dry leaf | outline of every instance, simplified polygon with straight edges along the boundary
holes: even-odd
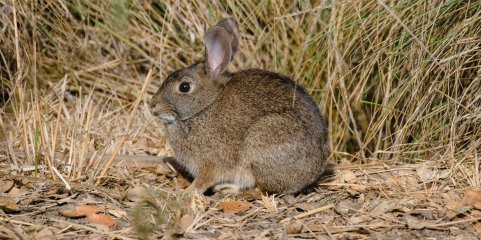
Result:
[[[100,200],[100,199],[96,197],[91,194],[87,194],[87,196],[82,199],[82,203],[87,204],[97,204],[102,203],[104,202]]]
[[[22,192],[23,191],[18,188],[14,186],[14,187],[11,188],[9,192],[8,190],[8,194],[14,197],[15,201],[19,202],[18,201],[20,196],[21,196]]]
[[[371,213],[374,216],[379,216],[393,209],[393,208],[396,204],[396,203],[388,201],[383,201],[372,210]]]
[[[168,175],[173,173],[172,169],[164,162],[163,161],[159,161],[159,163],[156,167],[155,172],[157,174],[164,175]]]
[[[127,216],[127,212],[123,210],[119,209],[110,209],[112,210],[108,210],[108,213],[118,218],[123,218],[121,217]]]
[[[465,205],[468,205],[480,210],[481,210],[481,191],[476,189],[468,189],[464,191],[464,195],[463,202]]]
[[[195,219],[195,217],[193,215],[189,214],[185,214],[185,215],[181,217],[179,225],[182,230],[185,231],[194,223]]]
[[[338,180],[342,183],[350,183],[357,182],[356,179],[357,178],[354,172],[349,170],[345,170],[340,173],[340,180]]]
[[[242,201],[227,201],[219,203],[219,206],[224,212],[229,213],[238,213],[249,209],[251,206],[248,202]]]
[[[11,213],[20,212],[21,210],[14,199],[14,198],[7,197],[3,196],[0,196],[0,209],[1,209],[7,213]]]
[[[366,215],[362,215],[360,216],[356,216],[350,217],[347,221],[352,224],[354,225],[366,222],[372,219],[372,218]]]
[[[390,176],[386,179],[385,184],[391,188],[396,189],[397,190],[400,186],[402,191],[414,191],[418,189],[419,185],[419,183],[418,178],[412,175],[406,175],[402,176]]]
[[[321,203],[315,202],[300,202],[295,204],[294,203],[294,207],[301,210],[306,211],[312,210],[320,207]]]
[[[302,221],[298,220],[294,222],[286,225],[285,228],[288,234],[298,234],[302,232],[303,225]]]
[[[44,240],[54,240],[54,233],[47,227],[43,227],[36,235],[35,240],[41,239]]]
[[[434,209],[415,209],[409,212],[411,213],[409,214],[414,215],[419,215],[423,217],[424,219],[433,220],[437,218],[435,218]]]
[[[178,186],[180,189],[184,189],[188,187],[190,185],[190,181],[189,183],[186,179],[179,175],[179,176],[176,177]]]
[[[81,206],[76,206],[76,212],[79,214],[81,214],[86,216],[90,214],[96,213],[98,210],[99,209],[95,206],[91,205],[79,205]]]
[[[69,193],[64,193],[62,194],[54,194],[48,195],[49,198],[54,199],[64,199],[68,197],[69,195]]]
[[[35,240],[55,240],[55,237],[51,236],[39,236],[41,237],[36,237]]]
[[[349,189],[355,192],[349,192],[352,194],[357,194],[362,192],[366,192],[367,188],[367,186],[366,185],[354,184],[355,185],[351,185],[350,184]]]
[[[74,218],[82,217],[84,216],[79,216],[75,210],[76,209],[61,209],[57,211],[61,214],[61,215],[65,217]]]
[[[425,228],[426,225],[421,221],[416,218],[409,215],[408,214],[405,218],[408,226],[410,229],[415,229],[417,230]]]
[[[335,211],[340,214],[343,215],[345,215],[349,213],[353,209],[355,210],[360,208],[360,206],[358,204],[347,199],[343,199],[345,200],[341,200],[337,205],[336,203]]]
[[[14,181],[12,180],[0,180],[0,193],[4,193],[9,191],[13,186],[14,185]]]
[[[471,214],[475,217],[481,217],[481,211],[479,210],[473,209],[471,212]]]
[[[477,224],[476,222],[473,226],[473,227],[477,233],[481,234],[481,224],[479,221]]]
[[[127,195],[126,195],[129,200],[133,202],[140,202],[146,199],[147,198],[147,194],[144,188],[142,187],[135,187],[133,188],[132,188],[127,191]]]
[[[75,218],[84,217],[94,213],[98,211],[98,209],[96,206],[88,205],[80,205],[73,207],[71,206],[64,209],[60,209],[59,212],[61,215],[67,217],[71,218]]]
[[[421,181],[425,183],[428,182],[432,181],[435,178],[436,174],[437,173],[427,166],[427,164],[423,164],[422,166],[416,169],[416,172]]]
[[[95,213],[87,215],[87,219],[89,223],[96,224],[100,224],[109,227],[113,227],[117,224],[116,223],[113,219],[108,216],[104,214],[96,214]]]

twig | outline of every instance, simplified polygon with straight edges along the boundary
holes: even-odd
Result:
[[[56,168],[57,167],[51,166],[51,168],[64,184],[66,189],[69,191],[71,190],[71,186],[70,185],[62,175]]]
[[[84,225],[78,224],[71,222],[60,220],[52,218],[49,218],[49,220],[56,222],[62,223],[70,225],[75,228],[82,229],[92,232],[106,235],[112,238],[122,239],[127,240],[133,240],[133,238],[126,237],[118,234],[102,231],[95,228],[86,226]]]
[[[334,240],[335,239],[331,233],[324,224],[321,224],[321,225],[324,229],[324,230],[332,240]]]
[[[126,133],[128,132],[130,128],[132,123],[132,119],[134,118],[135,111],[137,108],[140,102],[148,84],[150,81],[152,73],[152,69],[150,69],[145,79],[140,93],[131,111],[131,114],[125,129]],[[104,176],[111,165],[118,152],[128,138],[128,134],[124,134],[121,138],[119,142],[116,146],[112,154],[107,163],[104,167],[99,177],[97,178],[96,185],[100,184],[101,181]]]
[[[316,214],[334,207],[334,204],[330,204],[323,206],[300,214],[299,214],[293,217],[289,217],[282,220],[279,222],[282,223],[287,222],[293,219],[300,219],[311,215]]]
[[[481,220],[481,217],[475,217],[473,218],[465,219],[454,221],[442,223],[434,224],[430,225],[426,225],[425,228],[436,228],[448,226],[454,225],[467,222],[476,222]]]
[[[343,232],[356,231],[362,228],[398,228],[405,227],[405,225],[399,224],[388,225],[384,224],[365,224],[363,225],[342,226],[326,226],[328,227],[321,225],[307,225],[307,228],[311,230],[311,231],[320,232],[325,232],[325,228],[327,228],[331,234]]]
[[[165,164],[160,160],[167,156],[161,156],[139,155],[119,155],[117,154],[113,160],[112,164],[123,166],[141,168],[149,168],[156,167],[160,165]],[[58,163],[62,163],[62,159],[65,153],[57,152],[53,156],[54,162]],[[94,158],[98,152],[88,152],[84,154],[84,158],[89,159]],[[22,151],[14,151],[13,153],[20,157],[25,157],[25,153]],[[98,160],[102,159],[106,160],[110,159],[110,156],[101,155]]]
[[[0,221],[4,222],[8,222],[22,225],[27,226],[36,226],[39,224],[35,224],[22,221],[14,220],[0,217]]]

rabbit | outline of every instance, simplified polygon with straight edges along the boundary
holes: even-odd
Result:
[[[158,91],[153,95],[150,105],[151,112],[164,123],[166,139],[172,149],[173,155],[165,160],[194,182],[186,190],[202,192],[217,186],[231,185],[234,189],[250,189],[257,188],[265,193],[276,194],[297,194],[316,185],[324,169],[329,155],[327,123],[316,104],[303,88],[290,78],[277,73],[256,69],[243,70],[233,73],[226,71],[239,47],[239,30],[237,20],[227,17],[208,30],[205,37],[205,60],[174,72],[163,81]]]

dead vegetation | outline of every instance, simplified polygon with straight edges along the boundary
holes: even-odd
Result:
[[[90,237],[127,238],[165,236],[193,238],[412,238],[464,236],[474,238],[481,232],[479,204],[481,140],[481,3],[477,1],[286,1],[222,1],[182,3],[175,1],[53,1],[0,0],[0,220],[0,238],[21,239],[47,237],[62,239],[83,235]],[[179,191],[187,184],[162,166],[144,169],[131,166],[130,161],[153,163],[152,156],[166,156],[170,154],[162,135],[161,125],[149,114],[148,101],[162,79],[175,69],[186,66],[202,58],[204,30],[228,14],[239,19],[241,31],[240,49],[232,70],[247,68],[263,68],[290,75],[308,89],[329,121],[330,141],[335,175],[323,182],[314,193],[298,196],[261,196],[253,192],[237,198],[229,196],[184,196]],[[72,218],[62,215],[60,209],[96,205],[96,212],[84,215],[102,214],[116,223],[110,228],[90,222],[86,217]]]

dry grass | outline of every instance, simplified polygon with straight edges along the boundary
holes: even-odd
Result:
[[[136,179],[136,173],[111,164],[115,155],[168,155],[160,125],[149,113],[148,102],[160,82],[173,70],[193,63],[203,58],[203,38],[205,30],[223,17],[234,16],[239,20],[242,39],[232,70],[247,68],[262,68],[280,72],[293,77],[308,89],[329,121],[332,162],[347,164],[367,164],[381,160],[390,163],[419,163],[430,159],[438,168],[447,169],[450,178],[435,188],[440,190],[449,185],[457,188],[480,187],[481,107],[481,2],[468,0],[430,1],[281,1],[212,1],[184,4],[174,1],[121,0],[117,1],[56,1],[0,0],[0,152],[8,166],[14,166],[6,173],[32,175],[55,179],[64,178],[65,185],[72,183],[89,183],[108,187],[111,180],[119,176],[128,179]],[[260,203],[272,212],[279,208],[274,198],[264,198]]]

